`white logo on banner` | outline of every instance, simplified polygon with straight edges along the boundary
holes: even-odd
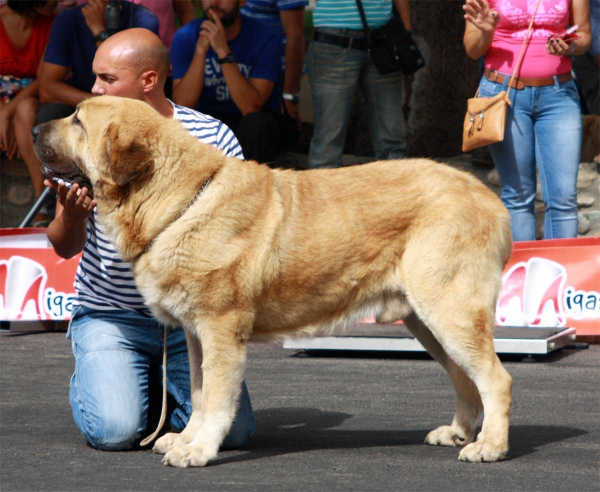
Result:
[[[526,326],[557,327],[566,325],[566,316],[563,306],[563,291],[567,276],[565,268],[556,262],[542,258],[534,257],[525,262],[520,262],[512,266],[503,277],[503,286],[498,301],[496,313],[496,324],[506,326]]]
[[[21,320],[29,320],[66,319],[70,317],[74,295],[56,291],[52,288],[46,288],[48,277],[45,267],[32,259],[20,256],[13,256],[7,260],[0,260],[0,320],[16,321]]]

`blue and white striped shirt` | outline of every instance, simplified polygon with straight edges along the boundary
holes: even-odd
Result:
[[[87,222],[87,240],[77,272],[75,282],[76,296],[73,305],[80,305],[99,310],[127,309],[136,311],[141,314],[151,316],[150,310],[145,306],[143,297],[139,293],[135,285],[130,263],[121,259],[114,247],[103,231],[102,225],[97,221],[97,213],[95,209]],[[173,118],[180,121],[185,128],[202,142],[213,145],[222,151],[227,156],[243,159],[242,150],[233,132],[223,123],[207,115],[172,103],[174,108]]]
[[[316,6],[313,15],[313,26],[316,28],[342,28],[363,30],[364,28],[357,5],[355,0],[317,0]],[[362,0],[368,26],[371,29],[380,27],[387,23],[392,17],[392,0]]]

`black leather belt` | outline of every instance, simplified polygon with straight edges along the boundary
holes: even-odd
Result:
[[[354,49],[363,51],[367,51],[367,40],[364,38],[355,38],[344,36],[340,36],[315,30],[313,37],[314,40],[323,43],[336,45],[346,49]]]

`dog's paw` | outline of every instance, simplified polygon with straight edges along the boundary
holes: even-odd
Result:
[[[480,441],[469,444],[461,450],[458,460],[470,462],[494,462],[503,459],[507,451],[507,447],[494,445],[484,441],[478,442]]]
[[[165,454],[170,451],[174,447],[184,443],[182,439],[181,434],[173,433],[167,433],[156,441],[153,447],[152,452],[160,454]]]
[[[455,447],[458,446],[464,446],[472,441],[472,437],[468,437],[461,431],[451,426],[442,426],[432,431],[426,436],[425,443],[430,445],[447,446]]]
[[[166,454],[162,460],[163,464],[178,467],[195,467],[206,466],[208,462],[216,457],[217,453],[208,452],[205,448],[198,446],[194,446],[183,444],[173,448]]]

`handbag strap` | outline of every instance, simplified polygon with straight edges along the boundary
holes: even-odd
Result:
[[[507,93],[507,97],[509,96],[512,83],[518,71],[522,61],[527,44],[529,40],[530,35],[532,28],[541,0],[538,0],[532,17],[529,25],[527,33],[523,42],[519,56],[511,77],[509,81]]]
[[[355,0],[356,3],[358,8],[361,19],[362,22],[364,27],[365,33],[364,38],[367,42],[367,46],[370,46],[370,35],[371,31],[368,25],[363,5],[361,0]]]
[[[358,8],[360,17],[364,27],[367,32],[367,37],[368,35],[369,29],[364,8],[364,7],[361,0],[355,0],[356,3]]]

